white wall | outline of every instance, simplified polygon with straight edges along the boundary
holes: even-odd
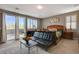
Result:
[[[4,17],[5,13],[3,13],[3,18],[2,23],[2,27],[3,31],[2,29],[2,34],[3,38],[2,36],[2,42],[6,42],[7,40],[7,38],[6,33],[7,35],[6,31],[6,27],[5,24],[6,26],[5,21],[5,15]]]
[[[53,21],[53,17],[51,18],[49,18],[41,20],[42,24],[42,28],[45,28],[46,30],[47,26],[52,25],[64,25],[65,27],[65,19],[64,18],[60,18],[59,16],[59,21],[57,22],[50,22]]]

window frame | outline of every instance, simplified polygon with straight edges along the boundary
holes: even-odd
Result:
[[[67,23],[70,23],[70,25],[68,29],[67,26],[66,27],[68,31],[69,30],[76,30],[77,28],[77,21],[76,17],[78,16],[75,15],[70,15],[70,16],[66,16],[66,24],[67,25]],[[72,23],[75,23],[74,27],[75,26],[74,28],[72,24]],[[69,20],[71,21],[67,21],[68,20],[67,17],[69,17]],[[75,17],[75,20],[73,20],[73,17]]]
[[[32,29],[34,30],[37,29],[37,25],[39,24],[37,23],[38,20],[34,18],[27,18],[27,28],[28,30],[32,30]],[[28,23],[28,21],[30,22]],[[36,25],[35,22],[36,22]],[[35,28],[34,28],[35,25]],[[30,21],[29,20],[30,20]],[[28,26],[29,25],[29,26]]]
[[[25,18],[23,19],[24,21],[24,30],[23,28],[24,32],[24,37],[26,34],[26,17],[22,16],[18,16],[18,26],[21,24],[19,22],[20,18]],[[18,31],[20,28],[21,27],[18,27]],[[20,35],[20,34],[19,33],[19,35]]]

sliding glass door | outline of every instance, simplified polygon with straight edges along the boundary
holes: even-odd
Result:
[[[24,37],[26,32],[25,21],[25,17],[19,17],[19,37]]]
[[[6,13],[5,18],[6,28],[7,40],[14,40],[15,38],[15,18],[16,20],[15,16],[11,15],[7,15]]]
[[[5,14],[5,20],[6,28],[5,26],[6,32],[5,33],[7,37],[7,40],[13,40],[14,38],[14,40],[19,38],[20,37],[24,37],[26,33],[26,25],[25,21],[26,23],[25,19],[27,19],[25,17],[13,15]]]

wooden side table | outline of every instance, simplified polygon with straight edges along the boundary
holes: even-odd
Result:
[[[63,38],[64,37],[66,39],[73,39],[73,32],[65,31],[64,34]]]

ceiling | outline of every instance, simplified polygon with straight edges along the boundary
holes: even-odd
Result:
[[[23,14],[32,16],[40,18],[44,18],[56,15],[69,12],[79,10],[79,5],[77,4],[41,4],[42,7],[43,5],[43,9],[39,10],[38,8],[37,10],[37,6],[40,4],[0,4],[0,8],[3,9],[10,11],[11,11]]]

